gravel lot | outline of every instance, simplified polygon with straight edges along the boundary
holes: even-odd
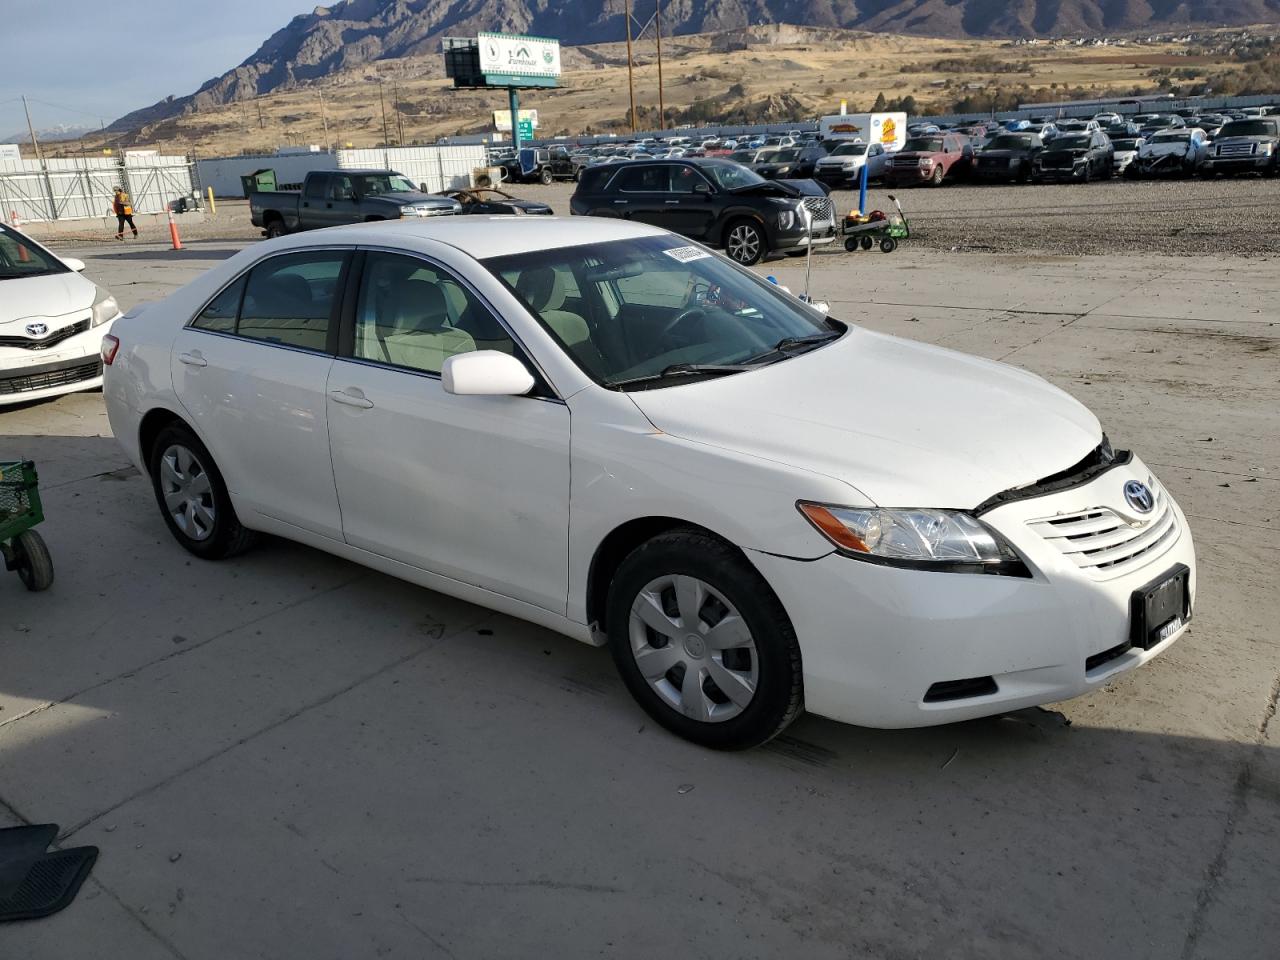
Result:
[[[1080,185],[984,185],[956,183],[938,189],[912,188],[895,191],[915,230],[911,245],[946,251],[1091,255],[1131,254],[1186,255],[1280,255],[1280,235],[1275,214],[1280,204],[1280,179],[1242,178],[1231,180],[1112,181]],[[184,239],[249,240],[261,235],[249,222],[247,200],[219,200],[216,220],[182,227]],[[549,202],[558,213],[567,215],[574,183],[507,185],[509,193]],[[857,192],[841,190],[834,194],[838,212],[846,212],[857,206]],[[100,242],[115,230],[113,220],[98,230],[88,229],[73,239]],[[869,197],[872,209],[893,209],[886,190],[873,186]],[[822,250],[823,255],[846,256],[842,246]],[[152,238],[164,239],[168,228],[157,224]],[[32,224],[31,231],[38,239],[41,228]]]

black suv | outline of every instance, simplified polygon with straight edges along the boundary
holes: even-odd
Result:
[[[1066,133],[1055,138],[1033,159],[1033,176],[1038,182],[1061,181],[1089,182],[1096,178],[1111,178],[1114,174],[1114,148],[1109,136],[1099,131],[1092,132]]]
[[[645,222],[723,248],[732,259],[744,265],[752,265],[771,252],[802,255],[811,241],[815,245],[831,243],[835,237],[834,206],[823,187],[809,180],[768,180],[739,164],[718,157],[626,162],[585,169],[570,203],[574,215],[617,217]]]
[[[996,137],[975,154],[974,163],[971,173],[978,180],[1006,182],[1016,181],[1025,182],[1031,178],[1033,160],[1041,153],[1044,146],[1039,135],[1024,133],[1004,133]]]

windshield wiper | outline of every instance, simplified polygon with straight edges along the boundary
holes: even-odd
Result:
[[[817,345],[832,340],[837,339],[842,335],[842,331],[827,331],[819,334],[804,336],[796,336],[784,338],[776,343],[770,352],[785,353],[797,347]]]
[[[608,385],[614,388],[621,388],[655,382],[687,375],[709,375],[713,376],[735,374],[756,369],[754,364],[677,363],[668,366],[658,373],[614,382]]]

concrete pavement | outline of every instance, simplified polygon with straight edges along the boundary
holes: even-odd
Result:
[[[0,819],[62,824],[63,842],[103,848],[91,879],[70,909],[46,920],[0,927],[0,957],[49,958],[651,957],[1092,958],[1272,959],[1280,926],[1280,756],[1271,722],[1279,689],[1280,527],[1280,272],[1263,260],[1122,257],[1090,260],[942,254],[904,248],[893,256],[824,254],[815,260],[815,289],[847,321],[1017,363],[1048,377],[1092,406],[1117,445],[1135,447],[1184,505],[1197,539],[1202,575],[1195,624],[1169,654],[1090,697],[1008,718],[919,731],[868,731],[805,717],[768,748],[731,756],[699,750],[656,729],[626,695],[605,652],[277,540],[228,564],[194,561],[168,537],[147,485],[117,451],[96,393],[0,412],[0,457],[21,453],[39,460],[58,581],[50,594],[28,595],[13,576],[0,579]],[[176,254],[150,245],[74,249],[126,305],[162,294],[235,249],[212,241]],[[783,260],[759,268],[798,289],[803,265]]]

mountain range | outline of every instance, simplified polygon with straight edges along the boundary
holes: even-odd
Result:
[[[568,46],[615,41],[625,37],[624,0],[346,0],[299,16],[271,36],[242,64],[211,80],[191,95],[166,99],[118,119],[109,129],[121,131],[214,105],[248,99],[382,59],[438,54],[441,37],[473,35],[484,30],[555,37]],[[1280,0],[664,0],[662,13],[664,35],[726,31],[770,22],[952,38],[1086,36],[1177,29],[1194,26],[1224,26],[1280,22]],[[652,18],[658,0],[632,0],[637,29]]]

